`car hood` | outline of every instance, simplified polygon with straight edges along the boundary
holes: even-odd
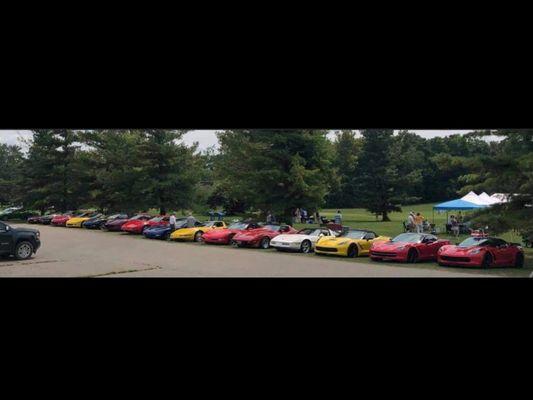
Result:
[[[125,219],[114,219],[116,220],[109,221],[105,224],[112,225],[118,225],[123,224],[129,221]]]
[[[461,247],[454,245],[446,245],[441,247],[441,255],[442,253],[455,254],[466,254],[472,250],[473,250],[480,247],[479,246]]]
[[[89,218],[87,217],[76,217],[74,218],[70,218],[68,221],[68,222],[73,223],[77,223],[89,220]]]
[[[339,237],[335,238],[331,237],[332,238],[327,237],[325,238],[321,238],[319,242],[320,247],[321,246],[337,246],[344,242],[348,241],[353,242],[358,240],[344,237]]]
[[[393,251],[400,247],[414,245],[414,243],[398,242],[393,243],[393,242],[388,241],[386,242],[382,242],[374,243],[372,247],[373,250],[388,251]]]
[[[242,232],[244,231],[232,229],[217,229],[215,230],[210,230],[204,234],[204,238],[206,236],[214,238],[222,238],[227,236],[231,234],[237,234]]]
[[[312,240],[315,238],[308,235],[300,234],[282,234],[275,237],[271,240],[287,242],[300,242],[307,239]]]
[[[39,231],[37,229],[22,227],[16,227],[18,228],[11,227],[11,228],[14,232],[21,233],[30,233],[37,234]]]
[[[145,229],[145,232],[160,232],[170,230],[172,229],[168,226],[153,226]]]

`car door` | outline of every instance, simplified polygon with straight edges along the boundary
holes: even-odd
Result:
[[[376,238],[376,234],[372,232],[367,232],[369,233],[366,233],[362,241],[359,242],[359,244],[361,248],[365,253],[369,251],[374,239]]]
[[[427,235],[425,238],[425,245],[423,246],[424,250],[424,258],[435,258],[437,254],[438,250],[441,246],[441,243],[439,243],[438,238],[432,235]]]
[[[500,239],[494,239],[493,247],[494,257],[494,264],[501,266],[505,266],[510,264],[511,262],[513,252],[508,243]]]
[[[1,222],[0,223],[0,253],[10,253],[12,249],[11,250],[12,242],[12,233],[8,230],[7,225]]]

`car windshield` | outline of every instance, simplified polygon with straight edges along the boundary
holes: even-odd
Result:
[[[249,225],[247,223],[239,222],[235,222],[237,223],[233,223],[228,227],[229,229],[242,230],[247,229],[245,228]]]
[[[298,234],[312,236],[319,236],[321,232],[321,230],[319,229],[307,228],[299,231]]]
[[[340,237],[346,238],[357,239],[363,239],[368,232],[365,231],[351,230],[347,232],[340,235]]]
[[[135,220],[146,219],[146,216],[144,215],[137,215],[133,217],[132,216],[131,220]]]
[[[281,227],[280,225],[271,225],[267,224],[262,227],[263,228],[274,231],[279,231]]]
[[[469,237],[459,244],[459,247],[464,247],[462,248],[476,246],[481,246],[488,243],[488,239],[486,238],[481,238]]]
[[[419,234],[413,233],[405,233],[397,236],[391,240],[392,242],[413,243],[420,243],[422,240],[423,236]]]
[[[155,222],[159,222],[163,221],[165,217],[155,217],[153,218],[149,221]]]

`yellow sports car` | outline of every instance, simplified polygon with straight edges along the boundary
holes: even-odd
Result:
[[[198,226],[191,228],[186,228],[178,229],[171,234],[170,239],[173,240],[177,240],[190,241],[201,242],[203,234],[209,231],[227,228],[226,224],[222,221],[209,221],[200,226]]]
[[[80,228],[82,227],[83,222],[87,221],[93,218],[101,216],[102,214],[93,213],[87,212],[88,213],[83,213],[74,217],[69,219],[66,223],[66,227],[70,227],[71,228],[75,227]]]
[[[349,230],[336,237],[326,236],[319,239],[315,247],[315,254],[319,255],[328,254],[353,258],[358,256],[369,255],[370,248],[374,242],[391,240],[389,237],[379,236],[374,232],[366,230]]]

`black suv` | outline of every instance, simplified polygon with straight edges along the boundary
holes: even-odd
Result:
[[[30,258],[37,250],[41,246],[40,238],[40,234],[38,230],[29,228],[15,228],[3,222],[0,222],[0,256],[7,256],[12,255],[19,260],[24,260]]]

